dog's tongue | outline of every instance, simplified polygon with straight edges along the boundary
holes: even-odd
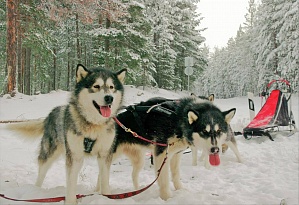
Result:
[[[220,162],[219,154],[210,154],[209,157],[209,161],[212,166],[217,166],[221,163]]]
[[[100,106],[101,115],[104,117],[110,117],[111,113],[111,110],[109,106]]]

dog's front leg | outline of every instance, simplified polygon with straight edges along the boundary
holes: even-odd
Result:
[[[139,174],[141,170],[144,166],[145,157],[144,159],[145,154],[143,149],[133,148],[131,149],[125,149],[127,150],[126,154],[127,156],[130,160],[133,168],[132,173],[132,179],[134,187],[137,190],[139,187]]]
[[[110,168],[112,161],[111,157],[104,157],[98,156],[97,161],[98,159],[99,172],[97,184],[96,189],[96,191],[102,194],[110,194],[109,180],[110,174]]]
[[[237,147],[236,142],[228,141],[230,142],[227,142],[228,147],[230,147],[233,151],[235,154],[237,158],[238,162],[242,163],[243,161],[241,156]]]
[[[204,161],[205,159],[205,154],[206,154],[203,150],[199,159],[199,161]]]
[[[82,157],[76,158],[72,156],[72,159],[67,159],[71,157],[68,157],[67,155],[66,166],[66,180],[67,178],[66,190],[67,194],[66,192],[65,204],[77,204],[77,200],[76,196],[78,177],[79,172],[83,164],[83,159]]]
[[[202,152],[202,156],[204,160],[204,165],[206,169],[210,169],[211,167],[209,160],[209,152],[205,149],[203,149]]]
[[[198,149],[194,146],[189,147],[191,148],[192,156],[192,166],[197,166],[197,162],[198,158],[197,160]]]
[[[182,185],[180,178],[180,163],[182,152],[175,154],[174,155],[171,160],[170,165],[172,175],[172,179],[175,189],[182,189],[183,186]],[[197,153],[197,148],[196,151]]]
[[[157,156],[154,155],[154,162],[156,174],[158,174],[159,171],[160,173],[160,175],[157,181],[160,189],[160,195],[161,199],[166,200],[171,197],[171,191],[169,185],[169,160],[167,160],[161,170],[159,170],[165,158],[166,152],[165,154],[165,150],[162,154],[160,154]]]

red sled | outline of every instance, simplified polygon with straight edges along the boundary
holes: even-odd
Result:
[[[268,84],[265,92],[262,92],[262,96],[266,97],[266,101],[259,112],[247,126],[243,130],[243,134],[246,140],[256,136],[266,136],[273,141],[272,133],[277,132],[288,132],[288,135],[293,135],[296,131],[295,120],[291,108],[291,88],[290,83],[286,80],[283,79],[279,80],[273,80]]]

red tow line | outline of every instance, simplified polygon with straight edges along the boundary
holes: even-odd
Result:
[[[112,194],[108,195],[104,194],[92,194],[82,195],[80,194],[76,195],[77,200],[78,199],[83,198],[89,196],[97,195],[101,195],[107,197],[111,199],[123,199],[131,197],[139,194],[151,187],[157,180],[163,167],[166,162],[168,153],[166,153],[166,156],[163,161],[158,172],[157,176],[153,182],[147,186],[141,189],[135,191],[118,194]],[[8,197],[3,194],[0,194],[0,198],[1,197],[8,200],[15,201],[24,202],[28,202],[47,203],[64,201],[65,200],[65,196],[48,198],[32,199],[17,199]]]
[[[8,197],[7,198],[4,194],[0,194],[0,198],[1,197],[5,199],[13,201],[26,202],[37,202],[41,203],[58,202],[65,200],[65,197],[64,196],[62,197],[45,198],[37,199],[16,199]],[[86,196],[87,195],[76,195],[77,199],[79,199]]]

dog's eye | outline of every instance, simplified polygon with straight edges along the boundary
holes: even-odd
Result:
[[[94,88],[99,89],[101,87],[98,85],[94,85]]]
[[[221,129],[218,129],[217,132],[217,134],[220,134],[221,133]]]
[[[113,89],[114,89],[114,86],[111,86],[108,88]]]
[[[202,131],[204,135],[208,135],[210,133],[206,130],[204,130]]]

